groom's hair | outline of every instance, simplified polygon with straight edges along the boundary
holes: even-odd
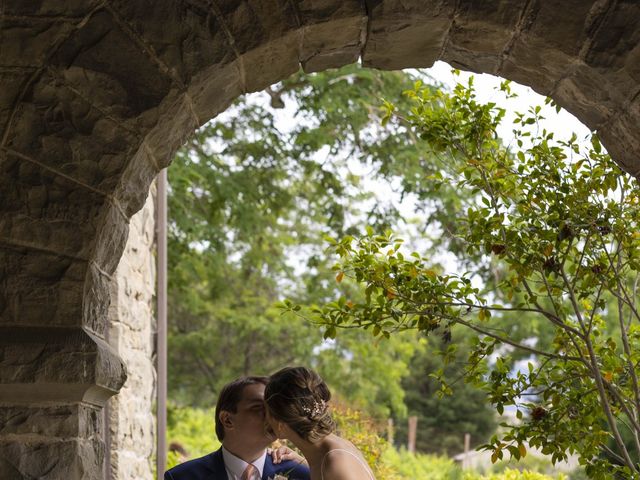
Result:
[[[237,406],[242,398],[244,388],[250,385],[257,384],[262,384],[266,386],[268,382],[268,377],[260,376],[249,376],[242,377],[231,382],[223,387],[219,395],[215,411],[215,429],[218,440],[223,441],[225,433],[224,428],[221,422],[219,416],[222,411],[228,411],[233,413],[237,413]]]

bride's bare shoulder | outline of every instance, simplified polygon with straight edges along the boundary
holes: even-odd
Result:
[[[357,450],[350,448],[336,448],[326,453],[323,463],[323,480],[370,480],[369,472],[367,470],[366,463]]]
[[[349,459],[345,458],[346,456],[334,450],[334,451],[329,452],[325,459],[322,475],[322,480],[359,480],[359,477],[354,472],[353,458]]]

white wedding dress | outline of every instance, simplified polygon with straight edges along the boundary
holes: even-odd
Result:
[[[324,480],[324,467],[325,461],[328,455],[334,452],[344,452],[352,456],[360,463],[367,473],[371,480],[376,480],[372,473],[368,465],[359,457],[355,454],[345,449],[336,448],[329,451],[324,455],[321,465],[321,479]]]

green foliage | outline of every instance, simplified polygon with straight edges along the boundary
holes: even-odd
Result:
[[[384,453],[382,457],[382,461],[395,475],[394,479],[403,480],[423,479],[438,480],[461,480],[464,478],[462,470],[450,459],[433,455],[419,454],[413,454],[406,451],[389,448]]]
[[[362,452],[367,462],[373,469],[376,478],[387,480],[412,480],[417,478],[435,480],[551,480],[552,477],[526,472],[520,474],[514,470],[486,477],[470,471],[463,472],[451,459],[434,455],[412,454],[403,449],[397,450],[378,435],[378,428],[373,419],[359,411],[339,404],[334,405],[333,415],[336,421],[339,434],[351,440]],[[169,445],[177,443],[187,451],[186,457],[170,450],[168,457],[168,469],[187,460],[205,455],[219,448],[220,444],[215,437],[213,418],[213,409],[201,409],[175,406],[171,404],[168,410],[168,424],[167,437]]]
[[[170,188],[169,269],[170,324],[169,347],[170,397],[183,404],[211,406],[222,385],[238,375],[267,374],[287,364],[315,364],[331,383],[346,385],[344,396],[381,417],[404,408],[400,378],[407,373],[404,359],[411,355],[411,347],[401,343],[379,347],[363,341],[359,332],[318,350],[323,341],[319,328],[292,316],[282,316],[272,307],[286,292],[302,302],[316,302],[331,298],[345,287],[334,284],[329,260],[322,256],[323,235],[340,236],[362,222],[362,203],[372,198],[361,186],[362,177],[348,172],[346,150],[370,162],[389,153],[383,138],[370,133],[378,126],[381,112],[371,107],[381,94],[392,93],[394,99],[401,100],[397,93],[413,84],[409,74],[371,71],[354,66],[313,76],[298,75],[268,90],[273,105],[293,105],[298,122],[289,132],[277,128],[277,110],[253,99],[239,99],[229,114],[204,126],[177,155],[169,173]],[[365,220],[381,225],[396,224],[395,211],[374,208]],[[384,358],[397,358],[381,369]],[[363,378],[355,383],[352,374]]]
[[[502,472],[484,476],[472,471],[464,471],[452,460],[442,456],[410,453],[403,449],[397,450],[385,440],[380,437],[377,432],[378,428],[372,420],[361,412],[341,405],[334,406],[333,414],[338,426],[338,434],[352,441],[362,452],[369,465],[372,466],[376,478],[387,480],[411,480],[418,479],[443,480],[565,480],[564,476],[560,474],[554,477],[528,471],[521,472],[507,468]]]
[[[516,406],[520,422],[508,426],[505,434],[494,436],[485,447],[493,451],[493,462],[509,455],[517,459],[526,454],[525,439],[555,460],[565,459],[568,452],[577,452],[591,478],[631,477],[638,474],[640,400],[637,373],[640,362],[640,319],[635,300],[640,261],[640,190],[635,179],[621,171],[592,136],[592,147],[582,152],[575,138],[555,142],[551,132],[537,130],[540,108],[518,115],[514,128],[516,151],[504,148],[495,132],[505,111],[476,101],[472,86],[458,85],[451,94],[417,86],[405,93],[414,102],[410,110],[397,110],[387,102],[388,118],[400,118],[428,147],[430,152],[448,158],[449,168],[424,180],[424,185],[434,189],[454,185],[465,205],[456,211],[455,231],[468,256],[478,268],[462,273],[447,272],[419,253],[403,254],[402,241],[389,232],[379,235],[372,227],[360,238],[348,236],[330,242],[330,250],[341,258],[335,268],[339,275],[362,285],[363,302],[342,298],[306,313],[325,323],[330,338],[342,327],[357,327],[371,331],[374,337],[389,338],[398,331],[415,330],[427,335],[437,333],[449,341],[453,325],[461,325],[472,331],[466,378],[485,389],[499,414],[507,406]],[[531,316],[553,334],[545,339],[517,335]],[[514,370],[514,350],[532,356],[527,371]],[[482,265],[491,265],[495,280],[483,288],[473,277],[483,278]],[[442,395],[451,390],[440,374]]]
[[[360,230],[366,224],[398,228],[406,222],[392,202],[375,197],[365,184],[375,178],[397,185],[399,195],[416,194],[425,213],[444,220],[458,202],[455,191],[423,189],[419,181],[427,170],[435,174],[440,168],[435,160],[424,156],[419,138],[409,142],[379,125],[385,112],[376,107],[381,97],[408,108],[409,102],[400,92],[413,86],[416,76],[405,72],[383,72],[351,66],[314,75],[298,74],[262,93],[262,99],[246,97],[238,100],[229,113],[203,127],[178,154],[170,170],[169,289],[169,397],[183,405],[212,406],[222,385],[238,375],[270,373],[287,364],[312,364],[346,401],[378,418],[406,415],[405,390],[431,371],[408,366],[419,342],[409,334],[383,342],[371,342],[366,332],[351,331],[330,342],[323,342],[321,329],[293,315],[282,316],[272,305],[286,294],[302,304],[321,303],[345,294],[356,300],[359,287],[348,281],[336,282],[331,266],[335,259],[323,254],[325,236],[337,237]],[[295,111],[295,125],[289,129],[278,128],[281,105]],[[443,209],[427,208],[436,198],[446,200]],[[453,239],[436,235],[431,240],[434,246]],[[402,378],[415,377],[416,381],[402,386]],[[483,413],[483,404],[468,403]],[[354,174],[354,164],[367,173]],[[269,95],[271,107],[262,100]]]
[[[167,409],[167,442],[169,446],[168,462],[167,469],[188,459],[198,458],[218,449],[220,445],[215,433],[214,408],[206,409],[180,407],[170,403]],[[176,444],[186,451],[186,459],[175,452]]]
[[[484,476],[471,473],[466,473],[463,478],[463,480],[552,480],[550,476],[536,472],[513,470],[515,469],[508,469],[501,473],[495,473]],[[558,480],[565,480],[567,477],[561,474],[554,478]]]
[[[405,398],[405,391],[402,384],[403,379],[412,374],[409,363],[416,347],[415,338],[407,335],[401,336],[389,342],[370,342],[370,336],[363,332],[351,331],[337,342],[326,343],[324,348],[317,352],[314,359],[314,366],[329,385],[354,408],[364,410],[371,416],[384,421],[392,415],[406,415]]]
[[[359,411],[337,403],[332,412],[338,428],[338,434],[350,440],[363,454],[367,462],[371,467],[376,478],[387,480],[400,480],[422,478],[449,480],[462,480],[462,472],[451,459],[429,455],[417,454],[410,454],[404,450],[398,451],[378,434],[378,427],[371,418]]]
[[[432,336],[420,338],[420,344],[409,364],[412,373],[403,379],[402,386],[406,392],[405,399],[409,414],[417,417],[416,451],[452,456],[464,451],[464,433],[470,433],[472,442],[471,448],[486,442],[495,431],[497,424],[496,414],[487,400],[487,393],[463,381],[464,371],[464,362],[469,352],[464,343],[445,344],[445,340],[439,337]],[[396,440],[405,440],[407,436],[407,419],[396,417]],[[450,381],[451,394],[446,396],[437,395],[442,385],[434,376],[439,372]],[[450,351],[448,357],[434,355],[434,351],[445,350],[454,345],[458,347],[455,352]],[[459,341],[466,332],[459,328],[453,328],[452,337]]]
[[[539,456],[528,452],[525,456],[518,459],[512,458],[504,458],[498,461],[483,473],[501,473],[510,470],[516,469],[522,471],[536,472],[548,475],[554,477],[566,478],[567,474],[561,473],[558,472],[558,468],[552,463],[549,457]],[[568,475],[575,475],[582,470],[578,467],[568,473]]]
[[[347,406],[334,402],[332,414],[337,426],[337,433],[344,438],[349,439],[361,452],[377,478],[389,478],[393,480],[393,473],[383,461],[381,461],[384,453],[389,447],[388,443],[378,435],[376,426],[371,418],[365,415],[360,411]]]

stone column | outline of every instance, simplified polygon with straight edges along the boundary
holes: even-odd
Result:
[[[0,330],[0,478],[13,480],[30,479],[103,479],[103,463],[105,454],[104,425],[101,409],[107,399],[117,391],[125,378],[123,365],[106,342],[94,333],[75,327],[22,327],[2,326]]]
[[[154,407],[156,378],[154,333],[156,325],[155,312],[155,293],[156,281],[154,247],[155,241],[155,185],[142,210],[131,218],[128,241],[111,285],[111,304],[108,314],[109,323],[107,337],[109,343],[128,366],[128,378],[118,395],[110,399],[107,404],[108,428],[108,446],[111,455],[108,461],[112,480],[152,480],[155,448],[155,416]]]

